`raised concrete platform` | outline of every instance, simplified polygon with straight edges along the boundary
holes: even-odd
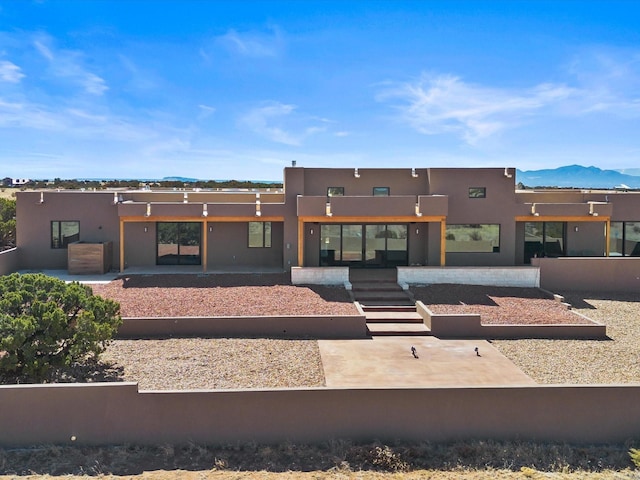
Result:
[[[327,387],[409,387],[464,386],[535,385],[534,381],[519,369],[488,342],[479,340],[441,340],[430,336],[410,337],[396,336],[392,337],[374,337],[364,340],[318,340]],[[414,358],[411,352],[412,345],[416,348],[418,358]],[[480,356],[473,350],[478,347]]]

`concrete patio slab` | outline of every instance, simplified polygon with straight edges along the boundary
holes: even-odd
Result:
[[[536,383],[485,340],[443,340],[433,337],[401,337],[376,337],[360,340],[322,340],[318,341],[327,387],[412,387],[465,386],[532,385]],[[411,351],[412,345],[416,350],[418,358],[414,358]],[[474,351],[477,346],[480,356]]]

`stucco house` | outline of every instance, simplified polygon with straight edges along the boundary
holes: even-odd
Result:
[[[76,243],[110,243],[109,264],[121,273],[132,267],[198,265],[204,272],[237,268],[290,270],[294,266],[310,267],[391,268],[402,266],[513,266],[530,264],[533,257],[602,257],[640,256],[640,194],[631,192],[582,190],[516,191],[514,168],[396,168],[374,169],[344,168],[306,168],[293,166],[284,169],[284,188],[209,191],[201,190],[21,191],[17,193],[18,263],[22,269],[67,269],[69,245]]]

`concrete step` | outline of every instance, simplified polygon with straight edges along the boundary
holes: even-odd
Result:
[[[408,323],[367,323],[367,328],[370,335],[375,336],[425,336],[432,335],[430,331],[424,324]]]
[[[402,289],[397,283],[379,282],[360,282],[358,283],[352,283],[352,291],[402,291]]]
[[[356,299],[361,305],[363,309],[372,308],[380,308],[386,310],[393,311],[399,308],[415,308],[415,303],[406,297],[405,299],[393,299],[389,300],[385,299]]]
[[[416,312],[404,311],[365,311],[365,315],[367,323],[423,323],[423,318]]]
[[[403,312],[407,313],[416,312],[415,303],[410,305],[361,305],[361,308],[366,312]]]
[[[402,291],[403,290],[395,291],[352,291],[353,295],[356,300],[363,299],[408,299],[409,297],[406,292]]]

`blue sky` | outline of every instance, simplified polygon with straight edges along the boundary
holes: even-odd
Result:
[[[534,1],[340,1],[123,1],[0,1],[0,177],[37,178],[154,178],[184,176],[206,179],[282,180],[282,169],[294,160],[304,167],[430,167],[511,166],[527,170],[574,164],[620,169],[640,167],[640,1]]]

